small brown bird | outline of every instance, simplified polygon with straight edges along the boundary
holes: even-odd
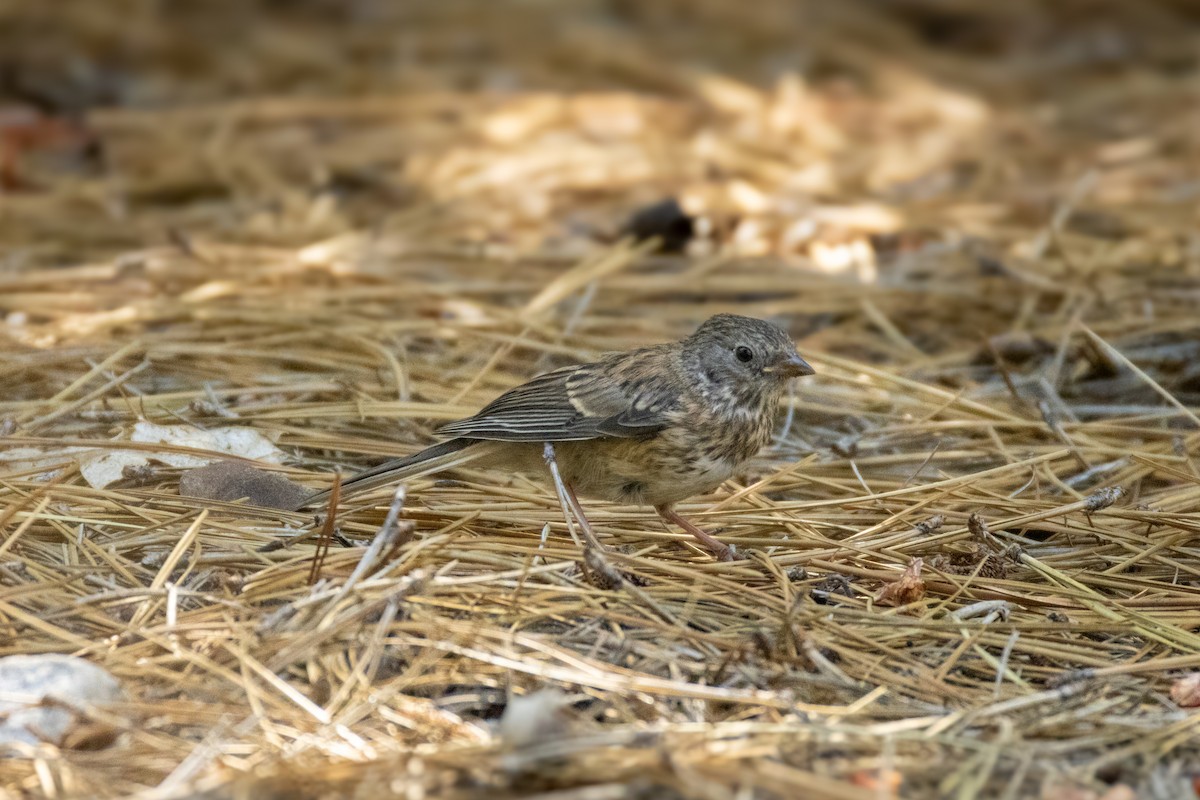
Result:
[[[556,369],[506,392],[471,417],[446,424],[436,432],[448,439],[413,455],[379,465],[345,481],[342,490],[352,492],[468,464],[545,475],[548,462],[556,465],[574,514],[592,538],[576,494],[621,503],[653,506],[662,518],[688,531],[719,559],[732,560],[734,550],[673,511],[675,502],[716,488],[769,441],[788,379],[814,373],[781,328],[750,317],[723,314],[712,317],[682,341],[606,355],[596,362]],[[328,499],[330,492],[322,492],[306,500],[306,506]]]

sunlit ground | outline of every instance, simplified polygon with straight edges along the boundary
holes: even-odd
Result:
[[[880,798],[1186,798],[1196,778],[1200,499],[1200,281],[1198,20],[1188,3],[690,2],[152,3],[124,3],[0,4],[0,653],[78,654],[119,678],[128,701],[96,712],[74,741],[16,747],[0,764],[0,786],[15,797],[209,797]],[[722,310],[770,318],[786,326],[819,374],[797,384],[775,442],[740,476],[686,510],[749,557],[720,564],[645,509],[589,505],[617,585],[583,561],[552,490],[520,475],[468,470],[409,483],[394,547],[374,547],[394,494],[391,487],[341,503],[332,542],[315,516],[181,495],[199,462],[232,454],[307,487],[429,444],[435,424],[464,415],[537,371],[680,336]],[[634,215],[668,198],[674,242],[640,238]]]

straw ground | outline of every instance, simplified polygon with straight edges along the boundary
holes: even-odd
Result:
[[[986,63],[917,46],[834,48],[846,69],[827,84],[786,76],[764,87],[684,66],[661,38],[574,38],[580,72],[657,93],[357,91],[335,62],[321,98],[273,94],[310,29],[280,26],[255,99],[96,111],[88,118],[109,159],[103,175],[40,173],[33,155],[23,165],[29,185],[5,196],[0,228],[8,258],[0,280],[0,653],[82,654],[122,679],[131,699],[92,720],[123,735],[104,751],[43,748],[0,761],[0,785],[14,797],[373,797],[978,797],[1187,796],[1197,759],[1197,717],[1169,696],[1175,680],[1200,668],[1200,467],[1200,266],[1188,193],[1200,127],[1177,121],[1191,91],[1182,72],[1070,72],[1081,88],[1026,105],[1002,96]],[[335,474],[420,448],[436,422],[461,416],[533,373],[609,351],[678,337],[718,310],[785,321],[820,374],[798,386],[776,440],[740,477],[685,510],[748,556],[719,564],[648,511],[596,504],[589,514],[608,552],[585,560],[553,492],[518,475],[466,470],[340,503],[333,537],[323,518],[180,497],[178,469],[154,463],[101,490],[82,480],[77,461],[97,449],[165,450],[127,441],[133,423],[252,428],[276,440],[288,463],[268,467],[312,488],[327,488]],[[620,238],[622,216],[669,191],[701,218],[698,240],[678,256]],[[703,3],[708,35],[729,24],[765,39],[784,18],[712,16],[721,4]],[[824,20],[847,44],[895,29],[868,14],[863,28]],[[520,735],[503,712],[527,696],[533,720]],[[1025,102],[1056,62],[1044,61],[1019,86]],[[555,59],[529,56],[528,74],[551,75]],[[961,62],[957,87],[930,76]],[[873,76],[865,90],[844,75]]]

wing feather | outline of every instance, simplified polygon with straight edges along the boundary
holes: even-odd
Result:
[[[504,441],[566,441],[613,437],[629,438],[650,435],[668,425],[668,413],[675,407],[675,397],[662,390],[662,380],[622,380],[620,374],[613,374],[612,364],[599,363],[563,368],[540,376],[503,394],[472,417],[446,424],[437,431],[441,436]]]

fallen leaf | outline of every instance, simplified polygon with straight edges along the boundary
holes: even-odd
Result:
[[[80,453],[88,452],[86,448],[68,447],[55,450],[29,447],[10,448],[0,455],[0,468],[11,473],[38,470],[46,470],[35,476],[36,480],[50,480],[63,466],[67,466],[78,459]]]
[[[259,431],[245,427],[230,427],[202,429],[189,425],[162,426],[143,421],[136,423],[128,439],[134,443],[167,445],[177,448],[211,451],[207,453],[185,453],[168,450],[163,451],[123,449],[95,451],[80,458],[80,472],[92,488],[104,488],[121,479],[131,470],[139,469],[153,460],[171,467],[200,467],[217,460],[211,452],[222,453],[270,463],[282,463],[286,456],[269,438]]]
[[[1177,679],[1173,684],[1169,692],[1171,700],[1183,708],[1189,708],[1200,707],[1200,672],[1196,672]]]
[[[901,606],[920,601],[926,594],[926,585],[920,577],[924,559],[915,558],[904,571],[899,579],[884,586],[876,598],[876,602],[884,605]]]
[[[903,775],[895,770],[881,769],[879,770],[860,770],[851,775],[850,782],[855,786],[873,791],[880,798],[896,798],[903,781]]]

